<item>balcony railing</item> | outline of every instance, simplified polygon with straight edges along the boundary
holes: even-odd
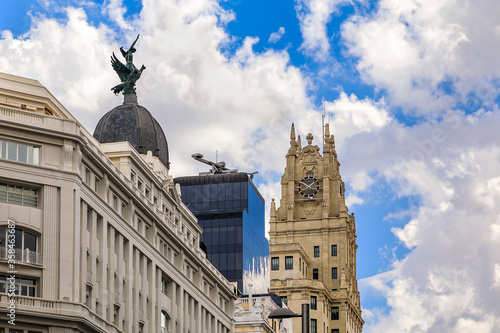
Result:
[[[14,254],[15,262],[21,263],[25,263],[37,265],[43,265],[43,256],[40,252],[31,251],[28,249],[14,249]],[[0,260],[8,260],[9,256],[8,249],[2,245],[0,248]]]

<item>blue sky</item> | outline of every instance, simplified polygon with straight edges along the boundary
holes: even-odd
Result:
[[[223,160],[232,168],[259,173],[255,180],[267,202],[280,197],[280,176],[283,171],[292,121],[302,136],[313,132],[319,145],[323,104],[335,138],[342,176],[347,185],[349,209],[356,215],[358,242],[358,275],[366,332],[500,332],[500,161],[499,135],[500,38],[500,12],[495,0],[470,1],[396,0],[365,1],[323,0],[270,1],[256,0],[188,0],[179,2],[167,0],[65,0],[6,0],[0,12],[0,71],[40,80],[91,133],[100,117],[122,100],[109,92],[117,79],[109,64],[110,54],[127,45],[140,33],[135,61],[148,67],[138,84],[139,101],[153,113],[166,132],[171,154],[173,176],[194,174],[204,167],[191,160],[191,153],[200,152],[208,158]]]

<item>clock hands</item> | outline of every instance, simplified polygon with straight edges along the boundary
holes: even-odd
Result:
[[[299,181],[299,184],[303,184],[306,188],[307,189],[311,189],[311,186],[315,183],[313,182],[309,184],[304,183],[306,182]]]

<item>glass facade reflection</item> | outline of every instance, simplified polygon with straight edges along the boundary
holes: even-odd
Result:
[[[181,185],[182,200],[198,219],[198,222],[203,229],[201,241],[205,244],[207,251],[207,256],[210,261],[229,281],[237,281],[239,290],[243,291],[243,271],[252,269],[253,258],[258,263],[259,257],[269,257],[269,245],[265,235],[264,200],[246,173],[227,173],[175,178],[175,182]]]

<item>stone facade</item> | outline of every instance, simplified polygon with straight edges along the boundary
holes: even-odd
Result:
[[[300,136],[296,139],[294,126],[292,124],[290,147],[286,157],[286,167],[281,181],[282,195],[278,209],[273,199],[271,204],[270,235],[271,277],[271,292],[280,296],[292,311],[300,313],[302,303],[310,303],[311,333],[360,333],[364,323],[361,317],[360,297],[357,286],[356,269],[356,235],[354,214],[349,214],[345,202],[345,187],[339,172],[339,168],[333,135],[329,134],[329,125],[326,124],[322,157],[320,153],[320,148],[312,143],[313,137],[310,133],[307,137],[307,145],[302,148]],[[293,326],[300,327],[300,318],[295,318]]]
[[[201,229],[193,215],[180,200],[180,192],[162,161],[150,152],[140,154],[127,142],[101,144],[37,81],[0,73],[0,233],[4,232],[0,248],[0,331],[57,333],[84,332],[117,333],[121,332],[224,333],[234,332],[234,288],[209,262],[199,247]],[[14,268],[9,267],[5,233],[9,224],[15,224],[17,241]],[[9,284],[5,279],[15,274],[18,292],[15,298],[15,326],[8,324]]]
[[[273,311],[279,308],[269,295],[249,295],[247,296],[242,296],[235,301],[235,332],[255,333],[259,332],[268,333],[291,333],[291,323],[286,320],[281,323],[277,320],[268,319],[269,314]]]

